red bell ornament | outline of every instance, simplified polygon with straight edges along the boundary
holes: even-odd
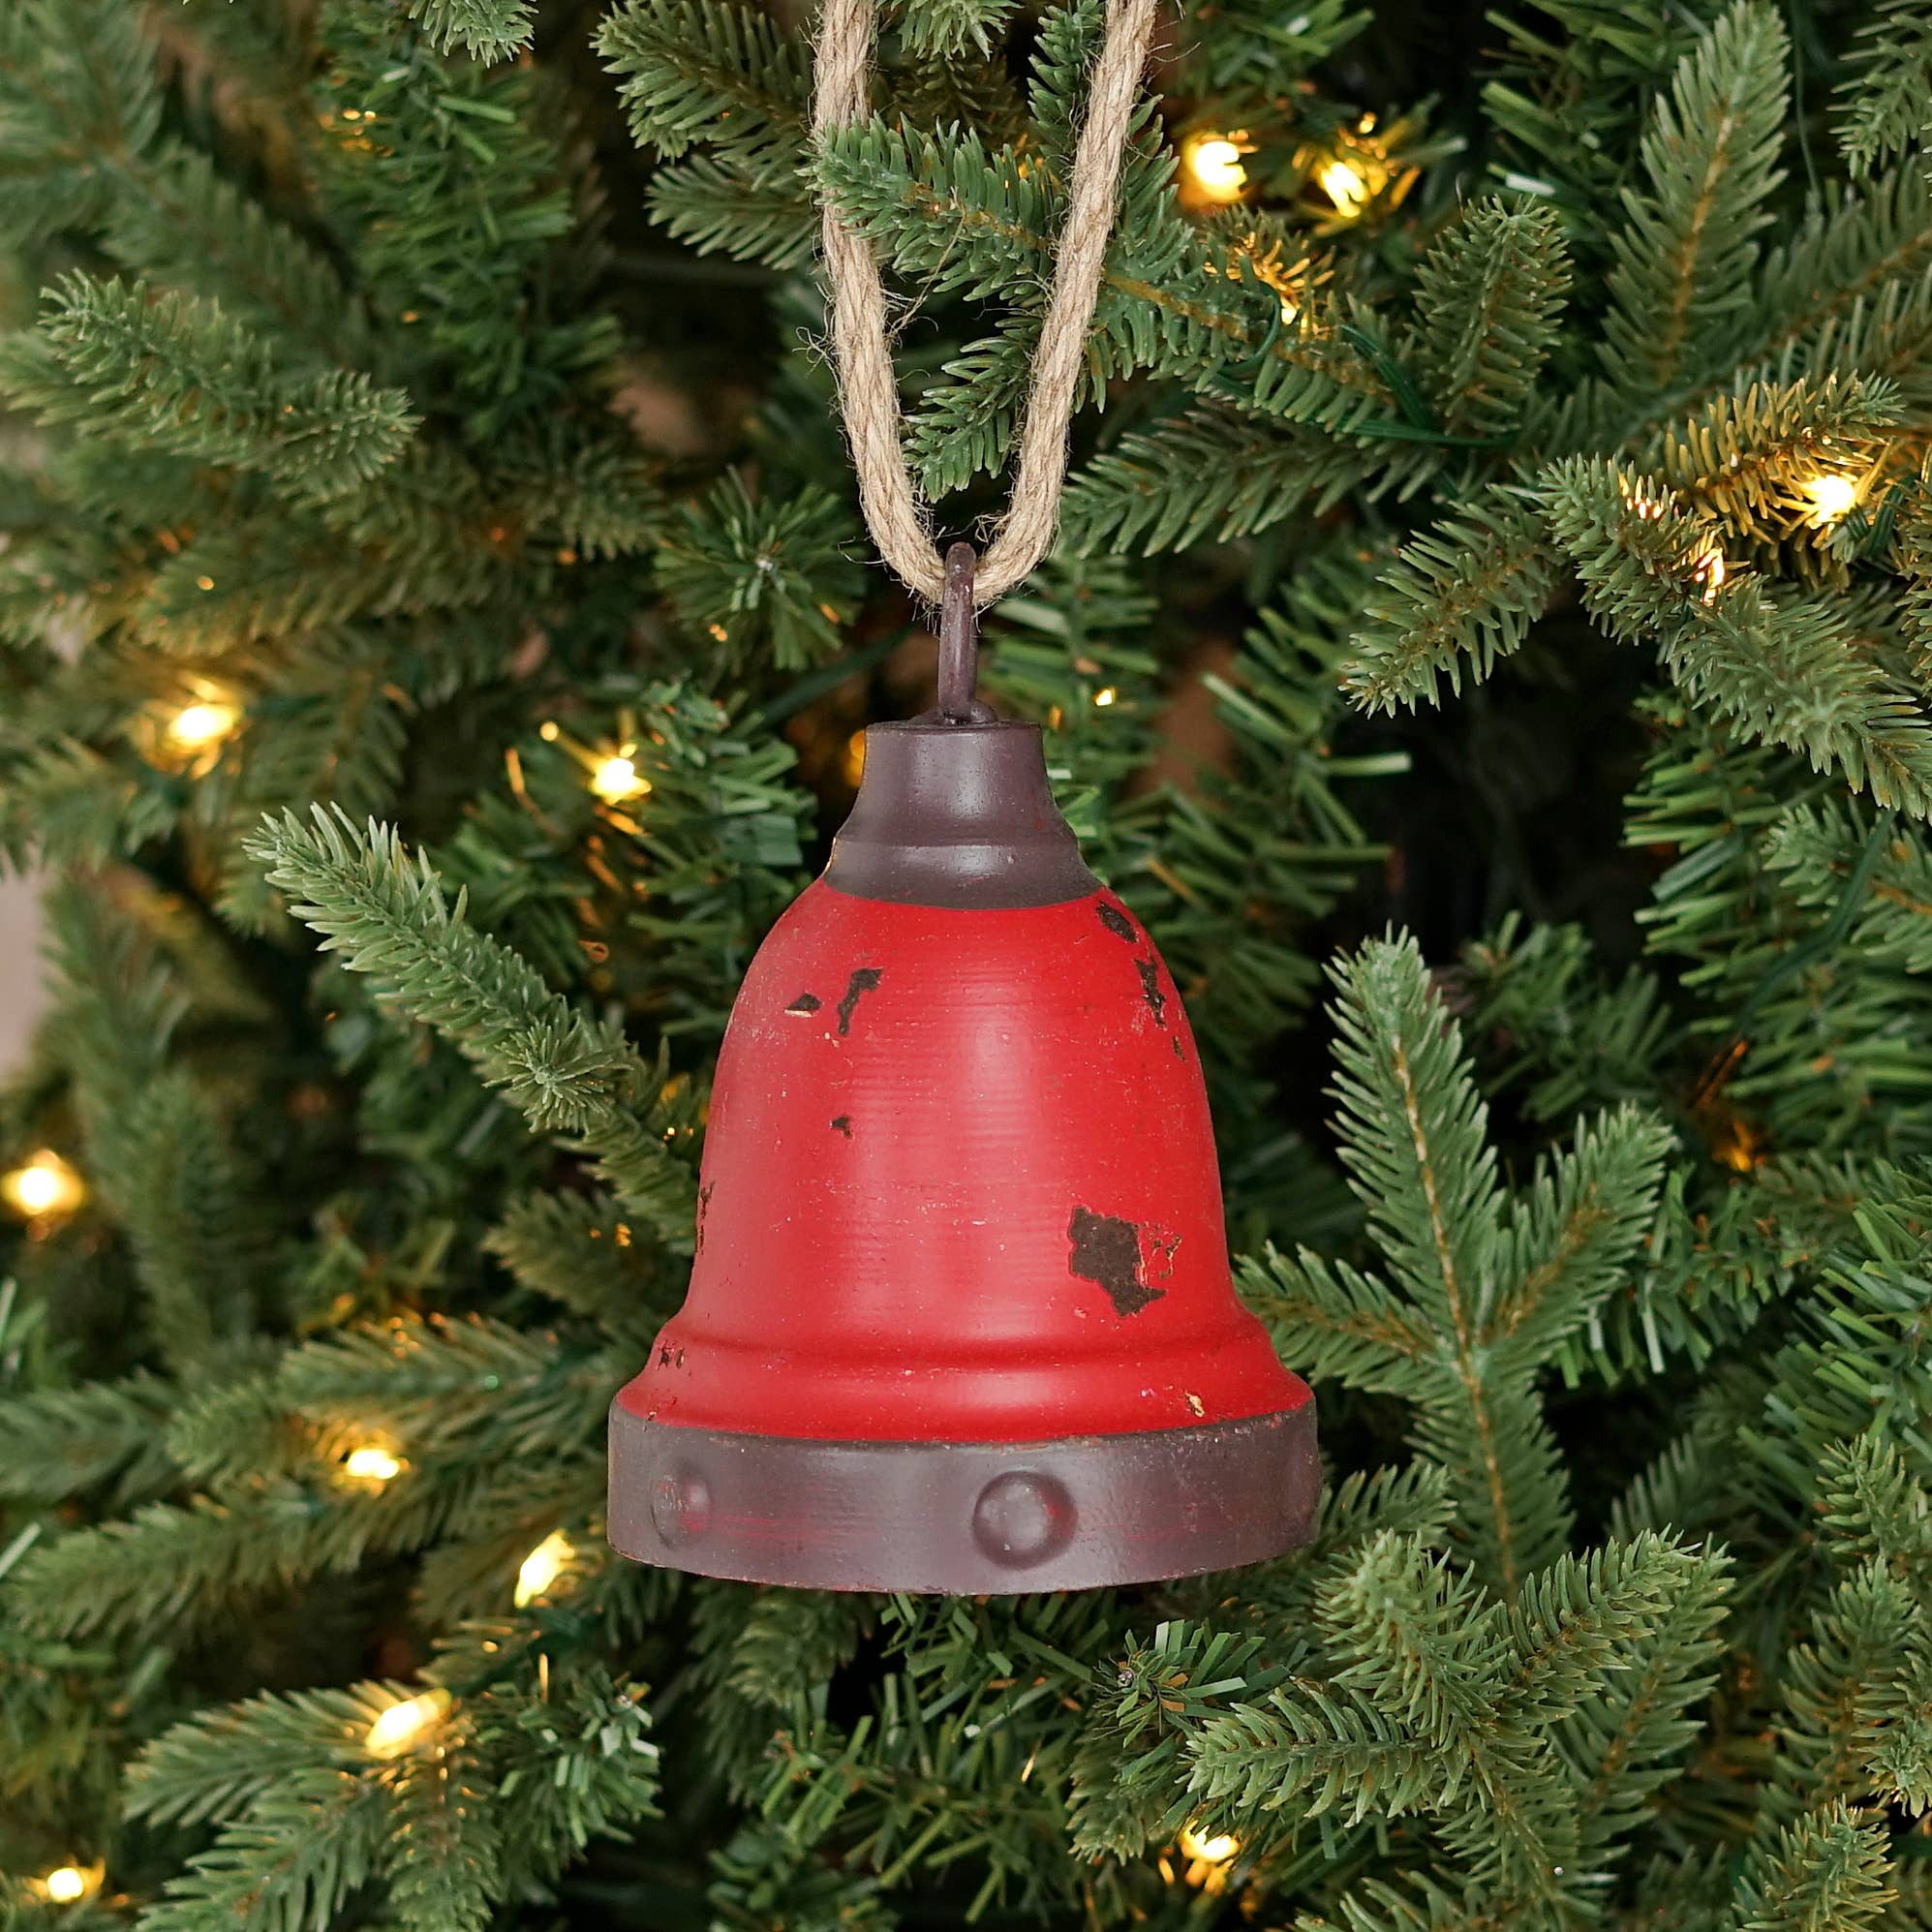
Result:
[[[938,710],[917,721],[870,728],[861,791],[825,872],[778,922],[749,968],[721,1051],[700,1181],[695,1258],[688,1300],[610,1411],[609,1535],[624,1555],[702,1575],[817,1588],[982,1593],[1077,1588],[1175,1577],[1264,1559],[1306,1540],[1319,1489],[1314,1400],[1233,1294],[1206,1087],[1181,999],[1154,945],[1127,908],[1089,873],[1050,792],[1039,726],[998,721],[971,696],[970,551],[964,600],[949,595]]]

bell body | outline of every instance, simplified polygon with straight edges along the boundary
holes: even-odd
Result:
[[[1312,1399],[1232,1292],[1206,1089],[1179,991],[1139,922],[1087,874],[1049,796],[1031,726],[875,726],[860,804],[828,870],[782,917],[756,956],[734,1007],[713,1091],[690,1297],[612,1409],[610,1536],[626,1554],[706,1574],[818,1587],[988,1592],[1075,1587],[1187,1574],[1273,1555],[1306,1536],[1316,1494]]]

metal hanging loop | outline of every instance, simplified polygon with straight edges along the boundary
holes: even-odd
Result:
[[[977,554],[970,543],[961,540],[950,547],[945,555],[940,613],[936,705],[930,721],[950,724],[987,723],[997,721],[997,714],[976,695],[978,661],[978,623],[975,593]]]

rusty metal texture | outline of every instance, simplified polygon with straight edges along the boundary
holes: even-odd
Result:
[[[609,1524],[620,1551],[705,1574],[817,1587],[986,1591],[1078,1587],[1196,1573],[1270,1556],[1306,1537],[1318,1488],[1313,1401],[1232,1290],[1207,1094],[1184,1005],[1155,946],[1125,905],[1092,879],[1051,795],[1038,727],[932,717],[871,731],[862,793],[826,872],[782,917],[752,962],[732,1013],[712,1093],[690,1296],[612,1408]],[[966,638],[946,681],[956,712],[975,703]]]
[[[1197,1053],[1180,997],[1145,933],[1117,898],[1100,893],[1052,905],[982,912],[857,899],[819,881],[799,898],[759,949],[736,1003],[713,1089],[690,1293],[624,1399],[640,1414],[680,1426],[837,1440],[1022,1441],[1189,1427],[1290,1409],[1303,1395],[1231,1288],[1215,1151]]]
[[[1320,1482],[1312,1401],[1289,1411],[1209,1427],[1022,1444],[826,1442],[672,1427],[617,1405],[611,1414],[610,1540],[623,1554],[663,1567],[749,1581],[828,1589],[989,1594],[1085,1588],[1179,1577],[1258,1561],[1306,1540],[1314,1519]]]
[[[1091,894],[1099,884],[1082,861],[1075,836],[1059,813],[1049,785],[1039,725],[1006,721],[934,723],[916,721],[870,726],[866,734],[866,771],[853,812],[835,841],[824,882],[855,897],[907,904],[983,909],[1048,905]]]

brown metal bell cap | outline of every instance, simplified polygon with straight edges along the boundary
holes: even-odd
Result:
[[[956,542],[947,553],[940,619],[936,704],[917,720],[869,727],[862,785],[850,816],[835,840],[825,883],[853,896],[904,904],[981,909],[1044,905],[1080,898],[1099,889],[1052,794],[1039,725],[1000,721],[977,695],[977,629],[974,605],[975,554],[969,544]]]
[[[1037,724],[1000,721],[952,723],[918,721],[874,725],[866,733],[866,768],[853,811],[834,843],[825,883],[856,897],[906,904],[986,909],[1055,904],[1093,894],[1100,884],[1081,860],[1077,840],[1054,801],[1046,768],[1041,729]]]

